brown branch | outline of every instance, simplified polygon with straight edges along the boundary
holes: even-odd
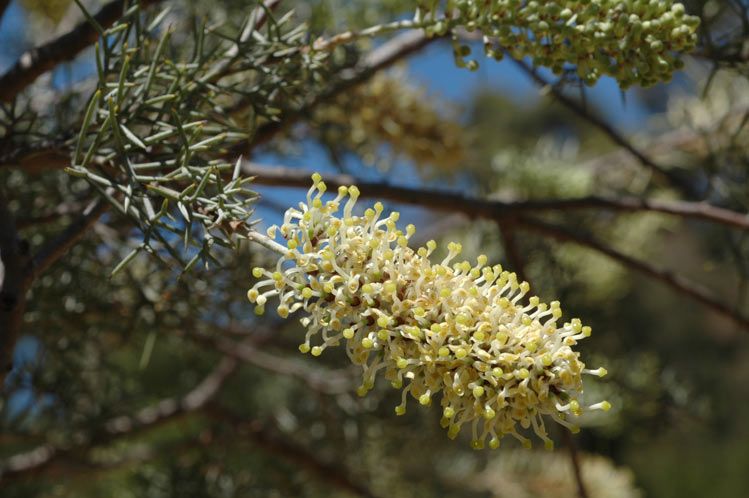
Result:
[[[246,421],[234,414],[220,407],[213,405],[207,411],[208,415],[221,421],[230,423],[235,429],[239,436],[245,436],[261,448],[286,460],[295,464],[323,482],[327,482],[348,493],[365,498],[374,498],[375,496],[369,489],[360,483],[356,482],[343,471],[341,463],[331,464],[323,462],[313,453],[304,448],[272,436],[269,430],[258,421]]]
[[[155,404],[143,409],[133,416],[126,415],[112,419],[105,424],[105,432],[103,437],[97,438],[97,443],[109,441],[115,437],[160,424],[173,419],[180,415],[196,411],[203,407],[216,396],[230,375],[236,371],[239,362],[233,358],[223,357],[213,371],[207,376],[194,388],[182,397],[167,398]]]
[[[95,200],[88,205],[80,216],[76,219],[56,237],[41,247],[35,255],[26,257],[19,253],[14,255],[11,248],[3,249],[3,262],[7,277],[11,271],[6,294],[5,281],[3,285],[3,302],[0,308],[0,322],[2,326],[0,338],[0,387],[11,367],[14,348],[21,331],[27,293],[35,279],[67,253],[86,233],[106,209],[107,205],[102,200]],[[7,227],[14,221],[0,196],[0,231],[10,235]],[[6,253],[10,259],[6,265],[5,259]]]
[[[2,21],[3,16],[7,8],[10,3],[10,0],[0,0],[0,21]]]
[[[32,280],[48,269],[71,249],[87,232],[98,220],[101,215],[108,209],[108,205],[102,199],[97,199],[88,204],[81,214],[56,237],[43,246],[34,256],[32,260],[31,266],[28,270],[27,279]]]
[[[547,81],[532,68],[523,61],[512,59],[514,63],[526,73],[540,86],[546,90],[560,103],[571,111],[590,123],[601,131],[613,142],[633,156],[644,166],[650,169],[689,198],[697,198],[697,193],[693,185],[681,175],[658,164],[628,140],[608,122],[595,114],[575,100],[567,96],[558,88]]]
[[[326,175],[325,181],[331,187],[356,184],[363,195],[429,208],[441,211],[460,212],[469,216],[491,219],[497,221],[515,221],[528,228],[541,232],[558,239],[572,241],[600,252],[640,272],[662,281],[677,291],[694,299],[739,324],[743,328],[749,329],[749,318],[742,317],[730,307],[722,303],[707,290],[702,288],[680,276],[627,256],[589,237],[570,232],[563,228],[524,216],[527,212],[547,210],[579,209],[583,207],[599,207],[628,211],[638,210],[655,211],[702,219],[747,229],[749,221],[746,216],[702,203],[652,201],[630,198],[622,199],[588,198],[584,199],[506,202],[475,199],[456,193],[399,187],[380,182],[362,182],[348,175]],[[302,187],[306,188],[310,185],[309,173],[298,169],[260,167],[247,162],[243,167],[244,174],[254,176],[257,184]]]
[[[533,201],[523,201],[515,204],[521,205],[523,210],[531,211],[536,210],[542,211],[547,210],[552,211],[586,209],[600,209],[616,211],[648,211],[657,212],[717,223],[743,230],[749,230],[749,215],[711,205],[705,202],[673,201],[666,201],[654,199],[644,199],[630,196],[614,198],[614,197],[590,196],[574,199],[553,199]]]
[[[16,220],[16,226],[19,231],[22,231],[29,228],[53,223],[58,221],[62,218],[66,216],[74,215],[81,212],[86,207],[82,204],[75,201],[63,202],[52,209],[40,215],[26,218],[20,218]]]
[[[340,470],[340,465],[331,465],[323,462],[307,450],[271,435],[265,426],[257,421],[244,421],[211,404],[225,382],[236,369],[238,361],[225,356],[213,371],[196,387],[180,398],[167,398],[140,411],[136,415],[118,417],[106,423],[103,432],[92,441],[75,448],[59,449],[49,445],[41,445],[31,450],[11,457],[0,463],[0,483],[51,472],[55,466],[73,458],[76,451],[85,450],[93,444],[102,444],[113,441],[122,436],[129,435],[141,430],[149,429],[175,419],[179,416],[201,410],[211,417],[230,422],[234,427],[234,441],[238,437],[246,437],[261,449],[295,464],[317,478],[349,493],[367,498],[374,498],[372,492]]]
[[[525,261],[517,245],[514,235],[514,224],[508,223],[500,223],[500,229],[505,249],[508,259],[519,279],[527,281],[532,284],[529,280],[525,272]],[[573,473],[577,488],[579,498],[588,498],[588,493],[582,477],[582,473],[577,448],[573,439],[568,430],[562,429],[562,433],[565,444],[569,450]]]
[[[355,481],[341,470],[341,463],[330,464],[321,461],[311,452],[298,446],[269,436],[265,430],[257,429],[250,436],[253,442],[265,450],[295,464],[317,478],[353,495],[365,498],[375,498],[375,496],[369,489],[359,482]]]
[[[175,419],[179,416],[194,412],[206,406],[218,393],[231,374],[235,372],[238,362],[231,358],[223,357],[218,364],[197,386],[181,397],[166,398],[141,410],[134,415],[117,417],[105,423],[101,430],[91,440],[69,448],[59,448],[49,444],[44,444],[25,452],[13,456],[0,463],[0,483],[50,471],[54,465],[68,458],[73,457],[76,452],[90,447],[95,444],[104,444],[122,436],[142,430],[149,429]]]
[[[575,442],[571,434],[568,430],[562,429],[562,436],[569,452],[571,465],[577,488],[578,498],[588,498],[589,496],[587,489],[582,476],[582,467],[580,461],[579,453]]]
[[[470,217],[493,219],[508,218],[524,213],[544,211],[557,211],[587,209],[605,209],[615,211],[651,211],[714,222],[744,230],[749,230],[749,216],[729,210],[712,206],[706,203],[650,200],[633,197],[612,198],[595,196],[573,199],[558,199],[515,201],[481,200],[457,193],[440,190],[434,190],[395,186],[384,182],[372,182],[362,181],[350,175],[325,175],[325,180],[328,185],[335,188],[341,185],[356,184],[363,195],[441,211],[460,212]],[[254,183],[262,185],[309,188],[311,172],[294,168],[261,166],[247,161],[242,170],[246,175],[255,177]]]
[[[25,300],[27,288],[27,281],[24,270],[30,261],[27,244],[21,241],[17,233],[14,217],[10,211],[4,190],[0,188],[0,387],[4,382],[5,377],[11,368],[13,351],[19,332],[25,307]]]
[[[63,62],[71,60],[98,39],[99,34],[94,26],[88,21],[84,21],[67,33],[42,45],[22,54],[16,63],[4,74],[0,78],[0,101],[10,102],[24,89],[31,84],[40,76]],[[106,29],[122,16],[124,7],[129,3],[124,0],[114,0],[103,7],[94,17],[100,26]],[[144,8],[160,0],[140,0],[140,4]]]
[[[731,320],[744,329],[749,330],[749,318],[743,316],[736,310],[720,301],[710,291],[679,275],[656,267],[648,263],[634,258],[620,252],[604,244],[589,236],[572,232],[565,228],[527,217],[518,217],[518,226],[523,227],[560,241],[568,241],[601,253],[629,268],[662,282],[677,292],[689,297],[721,315]]]

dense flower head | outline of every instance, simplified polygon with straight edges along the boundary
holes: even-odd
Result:
[[[277,312],[282,318],[299,311],[307,331],[299,350],[319,357],[328,347],[344,344],[350,360],[363,368],[363,381],[358,391],[361,396],[373,388],[378,372],[402,391],[402,402],[394,409],[398,415],[405,413],[408,396],[430,406],[438,397],[443,413],[442,424],[453,439],[465,424],[471,427],[474,448],[498,447],[502,436],[510,434],[529,447],[531,443],[521,432],[530,428],[551,448],[543,415],[576,432],[576,426],[567,419],[587,409],[610,409],[607,401],[584,407],[581,401],[582,374],[605,375],[605,369],[587,370],[572,346],[592,333],[578,318],[559,325],[562,311],[558,302],[542,303],[538,297],[529,295],[529,285],[498,265],[487,266],[488,257],[480,255],[475,263],[455,260],[462,251],[459,243],[449,243],[447,256],[435,265],[429,258],[438,246],[433,240],[414,250],[408,244],[416,229],[410,224],[402,231],[397,226],[398,212],[383,216],[383,206],[379,202],[359,216],[352,211],[359,195],[357,187],[340,187],[334,200],[323,201],[326,185],[316,173],[306,202],[285,212],[283,225],[268,228],[269,238],[283,237],[287,243],[273,271],[255,267],[252,274],[258,281],[247,294],[250,301],[256,304],[256,313],[263,314],[270,297],[278,298]]]
[[[563,73],[565,64],[576,64],[579,76],[587,83],[592,84],[604,75],[615,77],[624,88],[636,83],[646,86],[669,79],[674,71],[682,66],[678,54],[691,50],[696,44],[699,18],[687,14],[683,5],[665,0],[553,0],[537,1],[515,0],[448,0],[445,10],[450,21],[440,22],[426,30],[434,34],[445,34],[454,24],[465,27],[470,31],[479,29],[485,38],[485,50],[489,56],[500,57],[505,49],[515,58],[531,57],[536,65],[550,67],[557,74]],[[433,7],[425,9],[424,17],[438,17],[436,1]],[[460,61],[471,49],[458,46],[457,56]]]

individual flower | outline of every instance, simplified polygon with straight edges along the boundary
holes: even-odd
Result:
[[[586,407],[581,400],[583,374],[605,376],[605,368],[587,370],[572,347],[592,333],[578,318],[559,325],[562,312],[559,302],[542,303],[538,297],[529,295],[529,285],[498,265],[488,267],[486,255],[479,256],[476,262],[456,261],[462,245],[450,242],[447,256],[437,264],[429,260],[437,245],[433,240],[414,250],[408,244],[415,231],[413,224],[400,231],[397,211],[383,217],[383,206],[379,202],[359,216],[353,212],[359,194],[357,187],[340,187],[334,200],[323,201],[326,185],[316,173],[305,203],[286,211],[282,225],[269,228],[265,245],[281,252],[273,271],[255,267],[252,272],[257,281],[247,294],[257,313],[263,314],[270,298],[278,298],[277,314],[285,318],[298,311],[307,334],[299,350],[319,357],[327,348],[343,344],[351,361],[363,369],[363,381],[357,392],[363,396],[374,386],[376,375],[381,374],[402,392],[402,402],[394,410],[404,415],[409,395],[422,405],[441,404],[443,425],[453,439],[466,424],[471,428],[473,448],[498,447],[503,436],[511,435],[528,447],[532,445],[521,429],[531,429],[550,448],[554,446],[546,431],[545,416],[575,432],[578,428],[568,419],[585,411],[611,408],[606,400]],[[285,247],[273,241],[278,235],[286,241]]]

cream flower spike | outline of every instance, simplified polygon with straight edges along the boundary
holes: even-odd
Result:
[[[255,267],[251,273],[258,281],[247,294],[257,314],[263,314],[269,298],[279,298],[277,313],[284,318],[298,311],[307,332],[299,351],[319,356],[329,347],[344,344],[350,360],[363,368],[363,381],[357,392],[363,396],[373,387],[378,372],[402,392],[402,403],[394,409],[399,416],[405,413],[408,395],[427,406],[438,400],[443,412],[442,424],[453,439],[465,424],[471,427],[473,448],[499,447],[502,436],[511,435],[530,448],[532,442],[520,432],[531,428],[550,450],[554,445],[547,433],[544,415],[576,433],[578,428],[567,419],[588,410],[608,410],[611,406],[606,400],[586,407],[581,404],[582,374],[604,377],[606,369],[587,370],[573,347],[592,332],[577,319],[558,325],[562,312],[559,302],[541,303],[537,296],[528,296],[530,285],[498,266],[487,266],[487,257],[482,254],[474,265],[467,261],[453,262],[461,251],[461,244],[449,243],[447,256],[437,265],[428,259],[438,244],[432,241],[414,251],[408,244],[416,229],[409,224],[404,231],[397,229],[398,212],[383,217],[383,206],[379,202],[359,216],[352,213],[359,194],[357,187],[340,187],[335,198],[324,203],[325,184],[316,173],[305,203],[286,211],[283,224],[268,229],[269,238],[255,232],[253,239],[281,254],[273,271]],[[272,239],[278,234],[286,241],[285,247]],[[342,207],[342,216],[335,215]]]

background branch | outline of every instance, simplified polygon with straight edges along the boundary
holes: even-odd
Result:
[[[533,286],[525,271],[525,262],[519,249],[514,235],[514,225],[510,223],[503,223],[499,225],[504,246],[508,260],[517,274],[519,279],[529,282]],[[560,432],[569,451],[572,470],[576,485],[579,498],[588,498],[589,496],[582,476],[582,472],[577,448],[571,433],[565,428],[561,428]]]
[[[697,198],[698,196],[693,185],[685,178],[677,173],[658,164],[628,140],[607,121],[593,113],[579,102],[567,96],[556,86],[547,81],[533,68],[523,61],[512,58],[513,62],[534,80],[544,91],[548,91],[559,103],[597,128],[607,136],[613,142],[625,150],[635,158],[644,166],[650,169],[660,177],[666,180],[689,198]]]
[[[10,102],[24,89],[31,84],[40,76],[63,62],[71,60],[83,50],[94,43],[99,37],[97,30],[89,21],[85,20],[69,32],[40,46],[30,50],[21,55],[15,64],[4,74],[0,78],[0,101]],[[94,18],[101,27],[106,29],[121,17],[124,7],[129,4],[124,0],[114,0],[100,9]],[[161,0],[140,0],[141,7],[144,8]]]
[[[84,235],[106,210],[108,206],[104,201],[97,199],[89,204],[80,215],[57,236],[41,247],[34,256],[24,257],[19,248],[15,254],[10,247],[3,251],[3,263],[6,269],[6,277],[9,267],[11,272],[7,290],[13,293],[5,297],[6,292],[5,281],[3,285],[3,300],[0,309],[0,325],[2,325],[2,334],[0,338],[0,386],[2,386],[5,378],[12,365],[13,352],[22,328],[27,293],[35,279],[67,253]],[[6,236],[10,240],[17,237],[14,232],[16,228],[9,230],[14,221],[0,192],[0,234],[4,248]],[[7,252],[9,259],[7,265],[4,258]],[[26,247],[18,242],[17,247]]]
[[[374,197],[411,205],[415,205],[440,211],[460,212],[470,217],[493,219],[510,217],[519,214],[537,211],[557,211],[587,209],[605,209],[615,211],[652,211],[709,221],[749,231],[749,216],[703,203],[680,201],[662,201],[628,197],[616,198],[595,196],[573,199],[555,199],[512,201],[486,200],[477,199],[463,194],[445,191],[395,186],[385,182],[369,182],[360,180],[350,175],[333,175],[325,174],[325,182],[332,187],[356,184],[364,196]],[[255,163],[247,162],[243,166],[243,171],[246,175],[255,177],[254,183],[262,185],[309,188],[311,172],[294,168],[261,166]]]
[[[0,0],[0,20],[2,20],[4,14],[7,8],[10,3],[10,0]]]
[[[687,296],[713,310],[722,316],[731,320],[744,329],[749,331],[749,318],[742,316],[739,311],[723,303],[708,290],[672,272],[660,269],[648,263],[628,256],[604,244],[589,236],[572,232],[562,227],[527,217],[519,217],[518,222],[520,227],[526,228],[560,241],[568,241],[601,253],[629,268],[662,282],[679,293]]]
[[[4,382],[5,377],[12,365],[13,350],[20,328],[25,307],[25,298],[27,287],[25,269],[30,259],[28,252],[28,245],[20,240],[17,233],[14,217],[9,208],[4,189],[0,188],[0,391]]]
[[[48,443],[11,457],[0,463],[0,483],[49,470],[57,462],[79,451],[87,449],[95,445],[110,442],[118,437],[131,434],[137,431],[148,429],[172,420],[182,415],[196,411],[202,408],[215,397],[231,374],[235,372],[238,362],[232,358],[223,357],[218,364],[198,385],[181,397],[166,398],[139,411],[133,415],[124,415],[110,420],[95,434],[91,440],[71,448],[58,448]]]

